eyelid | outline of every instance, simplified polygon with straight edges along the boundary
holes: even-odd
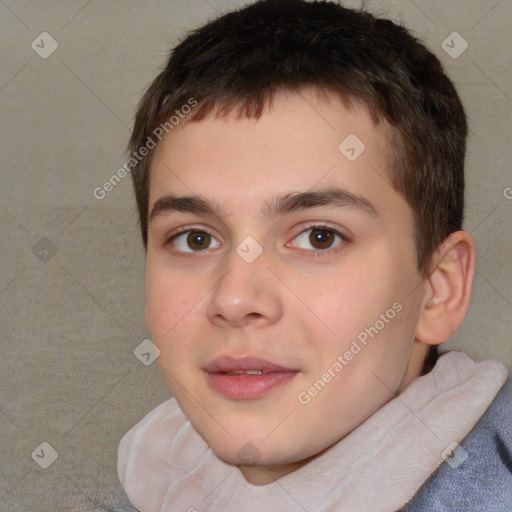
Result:
[[[292,239],[294,239],[302,233],[311,229],[323,229],[332,231],[340,236],[343,240],[349,241],[350,239],[349,235],[344,230],[329,223],[324,221],[312,221],[300,225],[300,230],[294,235]]]
[[[211,232],[211,228],[207,227],[204,227],[203,225],[187,225],[178,228],[172,231],[170,235],[166,235],[166,240],[168,241],[180,234],[182,234],[191,231],[196,231],[205,232],[213,236]]]

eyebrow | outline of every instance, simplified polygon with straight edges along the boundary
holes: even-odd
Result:
[[[268,218],[306,209],[325,206],[332,207],[356,209],[371,216],[378,217],[378,212],[374,205],[367,199],[342,188],[331,187],[314,191],[293,192],[273,197],[266,201],[261,210],[263,215]],[[221,217],[225,215],[220,205],[215,201],[211,202],[203,196],[197,195],[182,196],[166,195],[157,200],[151,210],[149,218],[150,223],[155,217],[170,213],[183,212],[195,214],[208,214]]]

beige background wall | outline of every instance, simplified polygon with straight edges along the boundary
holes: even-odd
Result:
[[[145,367],[133,352],[149,334],[144,324],[144,255],[139,239],[129,176],[100,201],[93,196],[93,190],[104,183],[125,161],[125,148],[137,100],[166,59],[169,50],[185,32],[238,3],[215,0],[121,1],[77,0],[63,1],[7,0],[0,2],[2,54],[0,71],[1,145],[0,229],[1,243],[0,294],[1,321],[0,396],[0,508],[11,512],[130,510],[116,478],[116,450],[120,437],[148,411],[169,397],[155,363]],[[471,133],[467,169],[467,227],[478,244],[477,273],[469,316],[447,347],[465,350],[475,359],[497,359],[512,368],[511,330],[512,278],[511,252],[512,189],[510,123],[512,115],[511,0],[370,0],[371,9],[396,20],[401,19],[437,53],[457,85],[470,117]],[[453,59],[440,45],[454,31],[470,44],[465,52]],[[41,32],[48,32],[59,46],[47,59],[41,57],[54,43]],[[41,467],[52,460],[53,449],[59,458],[45,470]],[[463,47],[455,40],[453,52]]]

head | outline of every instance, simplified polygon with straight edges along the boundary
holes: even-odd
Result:
[[[334,3],[293,0],[264,0],[227,14],[194,31],[173,50],[166,67],[148,89],[139,106],[130,145],[134,163],[132,171],[143,243],[146,249],[146,320],[160,352],[159,366],[179,404],[196,429],[222,460],[242,466],[249,481],[264,482],[263,473],[278,476],[298,467],[344,436],[429,368],[431,348],[447,340],[459,326],[468,308],[475,258],[472,238],[462,230],[464,203],[464,159],[467,130],[465,114],[457,94],[436,57],[402,27],[364,11],[346,9]],[[226,376],[221,372],[252,364],[249,356],[265,360],[276,381],[268,376]]]

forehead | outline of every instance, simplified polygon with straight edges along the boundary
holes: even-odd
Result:
[[[209,197],[218,204],[226,202],[231,206],[247,207],[247,194],[263,203],[273,195],[321,188],[342,187],[362,197],[374,196],[380,203],[390,197],[399,202],[402,198],[394,191],[388,178],[390,161],[389,141],[382,123],[375,126],[366,109],[355,101],[350,109],[333,95],[304,92],[280,94],[259,119],[242,117],[238,118],[234,112],[222,117],[217,117],[211,114],[199,121],[186,122],[175,127],[157,146],[151,167],[149,207],[150,211],[157,200],[166,194]]]

